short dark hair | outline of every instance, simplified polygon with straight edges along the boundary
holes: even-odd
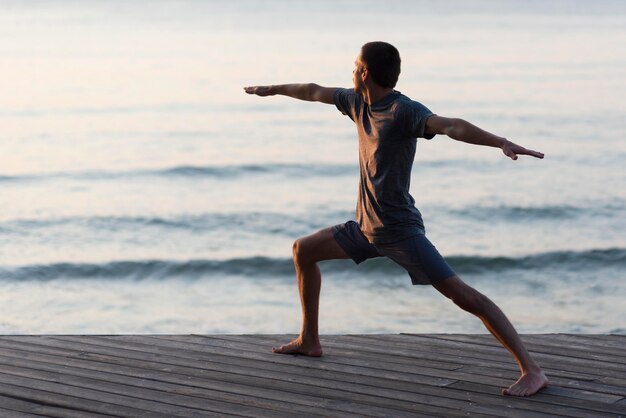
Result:
[[[399,51],[392,45],[388,43],[380,41],[375,41],[364,44],[361,49],[361,59],[367,68],[372,77],[373,81],[380,86],[386,88],[392,88],[396,85],[401,69],[401,61]]]

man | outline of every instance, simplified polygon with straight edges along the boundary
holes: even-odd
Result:
[[[333,104],[356,123],[359,142],[360,182],[357,206],[357,222],[352,221],[322,230],[296,241],[292,249],[303,314],[303,323],[299,337],[287,344],[272,350],[276,353],[322,356],[322,351],[318,331],[318,319],[321,276],[317,263],[324,260],[352,258],[357,264],[369,258],[384,256],[389,257],[407,270],[414,284],[430,284],[460,307],[481,319],[486,327],[503,346],[511,352],[520,367],[521,377],[502,394],[516,396],[530,396],[547,385],[548,380],[538,365],[531,357],[509,320],[493,302],[460,279],[425,236],[422,219],[409,192],[410,175],[416,149],[416,137],[431,139],[437,134],[443,134],[453,139],[473,144],[500,148],[507,157],[516,160],[520,154],[543,159],[543,154],[523,147],[485,131],[463,120],[434,115],[429,109],[394,90],[400,71],[400,57],[396,48],[386,42],[371,42],[363,46],[356,60],[353,75],[354,89],[328,88],[313,84],[296,84],[244,87],[245,93],[263,96],[284,95],[303,100]]]

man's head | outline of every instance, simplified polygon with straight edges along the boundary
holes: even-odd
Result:
[[[362,93],[365,81],[363,75],[366,74],[370,77],[372,82],[381,87],[386,88],[391,88],[395,87],[400,73],[401,61],[398,50],[392,45],[388,43],[379,41],[367,43],[363,45],[355,63],[354,77],[355,91]]]

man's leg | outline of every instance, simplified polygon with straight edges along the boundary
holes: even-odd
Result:
[[[321,275],[317,263],[324,260],[349,258],[345,252],[337,243],[333,236],[332,228],[326,228],[306,237],[298,239],[293,245],[293,256],[302,309],[302,327],[299,337],[289,343],[278,348],[273,348],[273,353],[300,354],[311,356],[322,356],[322,349],[319,339],[318,323],[320,290],[321,286]]]
[[[503,390],[503,394],[514,396],[530,396],[548,384],[548,380],[538,365],[531,357],[513,326],[501,310],[488,298],[465,283],[459,278],[455,276],[437,283],[433,285],[438,291],[450,299],[461,308],[475,315],[482,320],[486,327],[501,344],[512,353],[521,370],[521,377],[507,389]]]

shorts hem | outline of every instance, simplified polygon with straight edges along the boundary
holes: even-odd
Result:
[[[340,228],[344,225],[337,225],[332,228],[333,237],[337,243],[343,250],[346,254],[355,264],[359,264],[367,260],[367,257],[357,256],[354,255],[351,249],[351,246],[346,240],[341,233]]]

